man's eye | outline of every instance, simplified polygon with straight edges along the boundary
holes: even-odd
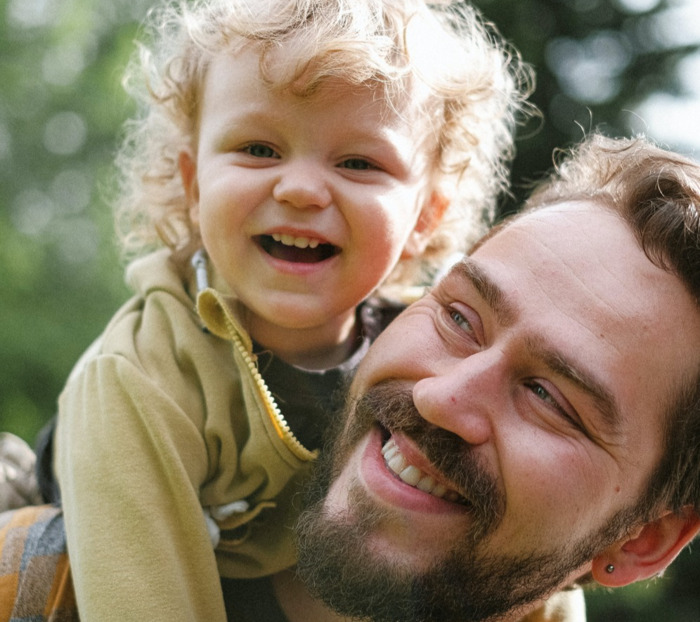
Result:
[[[349,158],[341,162],[340,166],[347,169],[354,170],[372,170],[378,168],[368,161],[362,158]]]
[[[450,309],[450,317],[453,322],[465,330],[473,333],[473,328],[471,324],[462,313],[454,309]]]
[[[243,148],[242,151],[254,157],[263,158],[279,158],[278,154],[270,147],[264,144],[256,143],[252,143]]]
[[[558,409],[560,409],[559,405],[549,392],[541,385],[535,382],[530,382],[527,386],[538,398],[552,406]]]
[[[581,428],[580,422],[568,412],[548,390],[538,382],[531,381],[524,384],[537,398],[543,402],[550,408],[554,410],[566,420],[577,428]]]

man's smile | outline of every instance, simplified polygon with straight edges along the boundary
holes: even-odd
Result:
[[[405,483],[424,492],[453,503],[467,505],[466,499],[456,491],[449,489],[433,477],[414,465],[409,463],[392,436],[382,447],[382,454],[388,469],[394,473]]]
[[[446,478],[437,473],[436,468],[431,468],[428,460],[413,443],[397,432],[387,441],[385,436],[386,430],[374,427],[361,445],[358,456],[360,478],[366,491],[382,505],[394,508],[399,515],[405,512],[424,514],[462,514],[473,509],[453,486],[445,485]]]

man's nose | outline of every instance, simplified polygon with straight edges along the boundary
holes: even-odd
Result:
[[[279,177],[274,185],[273,198],[280,203],[301,209],[315,208],[322,209],[330,205],[332,199],[332,195],[328,185],[327,173],[322,164],[308,159],[300,159],[293,161],[289,161],[279,168]]]
[[[471,445],[480,445],[488,442],[492,436],[497,413],[506,407],[504,396],[508,395],[500,366],[500,354],[494,351],[487,351],[474,354],[464,359],[458,360],[452,359],[449,364],[443,364],[437,372],[416,382],[413,389],[413,399],[416,407],[422,417],[437,426],[458,435]]]

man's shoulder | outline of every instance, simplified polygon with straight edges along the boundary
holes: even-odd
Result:
[[[531,613],[519,622],[586,622],[586,610],[583,590],[580,588],[564,590],[553,595],[545,602],[543,606]]]

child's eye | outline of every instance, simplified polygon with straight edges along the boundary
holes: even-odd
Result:
[[[259,143],[253,143],[244,147],[241,151],[250,155],[254,157],[261,158],[279,158],[279,156],[272,148],[267,145]]]
[[[372,164],[372,163],[362,158],[349,158],[341,162],[340,167],[352,170],[374,170],[378,168]]]

